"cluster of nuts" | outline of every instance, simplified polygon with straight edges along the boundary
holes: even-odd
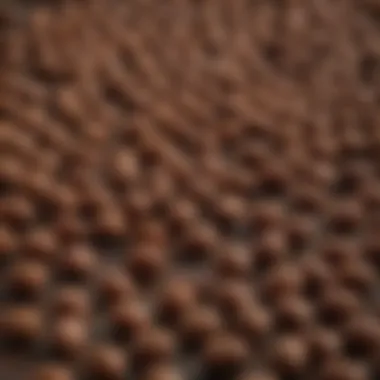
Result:
[[[58,4],[38,4],[0,16],[0,136],[0,347],[8,354],[37,363],[32,380],[193,380],[284,380],[305,378],[319,380],[368,380],[380,377],[380,239],[377,234],[380,223],[380,144],[378,100],[380,95],[380,34],[376,27],[376,1],[327,2],[287,0],[280,3],[268,1],[173,0],[166,2],[136,0],[124,2],[65,0]]]

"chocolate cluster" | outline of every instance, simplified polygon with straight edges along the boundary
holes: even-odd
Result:
[[[301,380],[372,380],[380,378],[380,130],[379,126],[380,72],[380,8],[375,1],[309,1],[187,0],[151,1],[66,0],[5,5],[0,14],[0,359],[11,357],[26,375],[13,380]],[[6,380],[7,369],[0,365],[0,378]]]

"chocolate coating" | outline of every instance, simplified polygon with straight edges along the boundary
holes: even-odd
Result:
[[[379,331],[380,229],[380,52],[379,7],[375,0],[349,1],[199,1],[195,0],[147,1],[68,0],[56,3],[44,1],[8,2],[0,11],[0,379],[25,380],[30,377],[94,380],[176,380],[199,378],[203,380],[301,380],[354,380],[379,378],[380,336]],[[37,364],[43,372],[28,373]]]

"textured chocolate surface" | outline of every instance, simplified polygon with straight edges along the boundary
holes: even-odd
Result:
[[[92,0],[32,1],[2,3],[0,13],[0,380],[9,380],[374,380],[380,378],[380,236],[380,112],[380,7],[376,1],[276,0],[139,0],[121,1]]]

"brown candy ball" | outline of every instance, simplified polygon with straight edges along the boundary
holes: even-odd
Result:
[[[152,200],[149,196],[148,192],[144,189],[139,188],[137,187],[132,189],[128,195],[128,199],[126,201],[127,207],[130,211],[133,219],[140,220],[144,216],[148,215],[152,208]]]
[[[180,277],[175,277],[169,279],[164,285],[158,296],[158,306],[157,314],[162,322],[171,325],[176,324],[178,320],[190,310],[192,306],[196,303],[197,299],[196,289],[192,283]]]
[[[123,239],[126,235],[126,229],[127,225],[123,217],[119,211],[114,209],[114,206],[110,205],[109,207],[104,207],[105,209],[97,213],[96,218],[93,224],[92,229],[92,233],[95,237],[95,241],[103,245],[107,243],[111,244],[119,239]]]
[[[242,281],[234,280],[229,280],[215,285],[216,299],[217,304],[222,312],[226,318],[234,318],[239,312],[245,308],[247,304],[250,304],[254,296],[250,287],[248,284]]]
[[[0,321],[0,333],[2,337],[2,341],[14,348],[26,347],[37,341],[43,329],[43,325],[41,313],[36,309],[32,307],[20,306],[2,310]]]
[[[33,230],[27,235],[23,246],[23,250],[22,254],[25,256],[46,261],[51,261],[54,257],[59,247],[53,232],[48,229],[39,228],[34,230]]]
[[[159,221],[154,219],[150,220],[149,219],[137,227],[136,236],[139,241],[145,241],[152,244],[156,244],[160,246],[166,246],[168,238],[167,233],[165,229],[165,225]]]
[[[302,288],[302,293],[308,298],[313,300],[319,298],[329,287],[335,283],[335,279],[331,270],[324,260],[320,257],[316,255],[311,255],[305,257],[300,264],[299,269],[303,274],[304,278],[304,282]]]
[[[213,256],[218,240],[217,231],[209,224],[199,222],[193,225],[188,226],[183,234],[184,235],[178,251],[179,260],[190,264],[204,262],[208,259]]]
[[[82,245],[74,245],[63,252],[60,261],[59,268],[61,272],[62,276],[70,280],[85,280],[91,276],[97,263],[96,262],[96,258],[94,252],[87,247]]]
[[[23,230],[33,219],[34,215],[34,210],[33,205],[26,197],[19,195],[16,195],[5,198],[4,201],[0,201],[0,214],[4,220],[8,221],[13,227],[19,230]]]
[[[275,303],[277,301],[289,296],[295,295],[298,293],[300,293],[302,288],[304,279],[303,274],[297,266],[289,264],[280,264],[269,271],[263,280],[262,292],[265,298]]]
[[[266,270],[268,268],[278,265],[285,256],[287,243],[286,240],[286,236],[283,230],[278,228],[279,229],[270,229],[260,236],[257,247],[254,252],[255,258],[254,266],[257,272],[259,273]]]
[[[341,338],[337,332],[331,329],[321,327],[312,330],[308,338],[310,349],[310,356],[313,361],[317,363],[324,362],[328,359],[339,356],[342,346]]]
[[[19,261],[12,265],[9,271],[7,280],[10,296],[17,298],[24,298],[32,299],[41,295],[43,292],[49,280],[49,273],[48,269],[45,265],[35,261],[27,260],[29,261]]]
[[[199,211],[194,203],[184,198],[178,198],[173,205],[171,209],[171,215],[174,221],[175,221],[181,225],[184,225],[198,218]]]
[[[252,345],[254,345],[262,340],[262,338],[266,338],[268,333],[270,332],[273,326],[273,317],[269,311],[263,306],[259,304],[254,304],[252,305],[248,305],[238,313],[236,327],[239,332],[244,339]]]
[[[323,194],[315,187],[310,184],[298,184],[294,188],[291,193],[291,203],[296,212],[304,214],[313,214],[318,213],[322,211],[324,201],[323,198]]]
[[[41,171],[36,172],[32,173],[28,176],[28,182],[26,182],[26,190],[28,191],[28,195],[40,199],[45,199],[49,201],[55,198],[52,198],[54,186],[52,179],[48,174]]]
[[[11,185],[19,185],[23,184],[24,180],[25,170],[25,165],[21,162],[15,158],[11,157],[5,157],[8,159],[2,161],[0,168],[0,181],[6,185],[10,186]]]
[[[236,278],[243,277],[249,274],[252,268],[252,259],[251,255],[249,251],[243,247],[236,246],[232,246],[225,249],[215,260],[215,270],[219,275],[223,277],[227,277]]]
[[[57,292],[53,297],[53,304],[52,308],[55,315],[59,317],[77,317],[84,318],[88,316],[90,312],[91,308],[91,303],[90,296],[87,290],[83,288],[75,286],[65,286],[57,291]]]
[[[346,349],[351,356],[365,358],[371,356],[380,349],[380,322],[374,317],[363,314],[359,314],[352,317],[344,327],[343,331]]]
[[[276,306],[275,310],[277,322],[277,327],[285,331],[289,331],[302,330],[309,326],[313,319],[313,310],[310,304],[305,300],[300,297],[296,296],[290,296],[280,300]]]
[[[334,239],[327,240],[325,243],[321,253],[323,258],[326,262],[328,264],[332,267],[339,267],[347,262],[348,260],[351,261],[358,257],[358,250],[356,246],[350,242],[343,239],[332,238]]]
[[[222,202],[218,202],[218,210],[219,214],[227,220],[236,221],[245,219],[247,209],[246,211],[245,203],[243,199],[236,196],[228,195],[222,198]]]
[[[363,191],[368,178],[370,178],[372,174],[370,169],[365,167],[362,165],[354,164],[350,165],[343,168],[337,177],[334,186],[335,193],[338,195],[351,196],[355,195]]]
[[[138,163],[137,158],[133,151],[128,149],[118,151],[114,156],[111,168],[113,176],[117,182],[125,183],[126,181],[136,179],[139,174],[139,167]]]
[[[284,211],[281,203],[277,202],[270,202],[268,201],[255,205],[254,209],[250,211],[252,221],[253,223],[253,227],[258,230],[264,230],[270,228],[275,228],[281,226],[283,222],[284,218]]]
[[[355,296],[349,292],[345,290],[338,287],[334,287],[327,290],[321,299],[318,304],[318,313],[322,323],[328,326],[339,326],[343,324],[346,320],[360,311],[361,307],[359,300]]]
[[[53,229],[58,239],[66,244],[69,243],[76,243],[84,238],[88,232],[86,227],[83,221],[77,216],[73,212],[65,211],[59,218],[54,225]]]
[[[335,272],[339,281],[347,288],[355,292],[359,295],[366,295],[370,292],[374,285],[376,280],[376,275],[372,265],[361,260],[352,258],[354,259],[349,260],[337,268]]]
[[[125,273],[121,270],[115,266],[111,266],[113,267],[105,268],[102,272],[98,283],[99,295],[102,301],[103,301],[108,305],[112,305],[120,301],[124,298],[134,297],[136,293],[135,285],[129,275]]]
[[[289,221],[289,225],[286,227],[287,231],[287,235],[289,247],[291,251],[297,250],[301,250],[307,248],[311,243],[312,245],[315,229],[315,223],[312,219],[307,216],[298,216],[293,218]]]
[[[73,211],[78,205],[78,194],[75,193],[72,188],[66,185],[67,186],[64,185],[60,186],[56,194],[55,195],[55,202],[59,210],[68,210]]]
[[[127,267],[139,282],[143,284],[149,284],[155,281],[163,272],[167,264],[167,258],[166,254],[163,250],[158,247],[151,245],[142,245],[137,247],[133,252],[128,252],[127,263]]]
[[[308,363],[309,355],[308,348],[302,337],[287,335],[278,338],[274,344],[273,355],[273,363],[280,373],[287,374],[300,374],[306,367]]]
[[[124,342],[129,341],[142,332],[150,327],[150,318],[147,310],[141,304],[136,301],[129,302],[127,301],[122,301],[118,304],[115,304],[111,309],[109,315],[109,321],[112,333],[115,339]]]
[[[89,379],[112,380],[123,379],[128,367],[127,362],[127,358],[123,350],[112,345],[107,344],[96,346],[91,348],[86,364],[86,372]]]
[[[185,346],[187,348],[199,348],[210,336],[218,331],[222,328],[223,324],[219,314],[213,309],[206,307],[197,307],[191,309],[185,314],[180,322],[179,330]]]
[[[72,317],[61,317],[54,323],[50,338],[51,349],[56,356],[67,358],[72,358],[74,359],[83,354],[86,347],[88,335],[87,327],[85,321]]]
[[[260,191],[264,194],[270,196],[279,196],[284,195],[287,189],[288,185],[288,180],[289,174],[286,166],[278,162],[274,162],[268,165],[268,159],[267,163],[261,172],[261,177],[259,183]]]
[[[138,371],[156,363],[165,362],[172,358],[175,351],[175,347],[176,343],[173,335],[167,330],[156,328],[152,328],[139,332],[136,336],[133,343],[133,362],[134,368]]]
[[[224,375],[228,374],[232,376],[244,369],[244,367],[249,356],[249,351],[244,342],[234,335],[226,333],[221,333],[211,337],[210,337],[202,352],[204,367],[206,372],[215,375],[217,374]]]
[[[350,199],[339,202],[337,205],[334,199],[334,206],[330,212],[329,221],[329,227],[333,233],[340,234],[346,234],[353,233],[358,227],[363,215],[362,208],[360,202],[356,199]]]

